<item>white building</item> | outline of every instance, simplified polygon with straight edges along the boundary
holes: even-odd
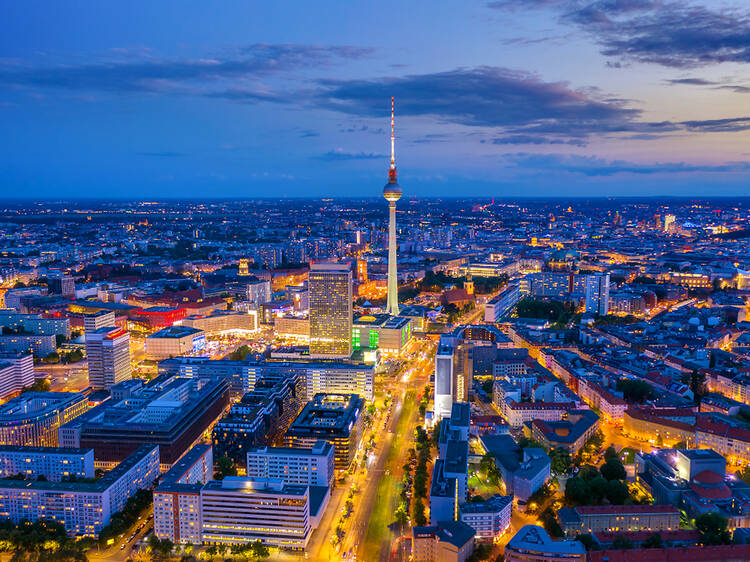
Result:
[[[202,528],[200,506],[200,491],[205,483],[213,477],[213,454],[211,445],[199,444],[186,453],[164,476],[160,484],[154,492],[154,532],[159,539],[167,539],[175,543],[198,544],[202,543]]]
[[[86,351],[88,362],[89,384],[95,389],[107,389],[118,383],[131,378],[130,341],[127,330],[111,327],[103,327],[86,333]]]
[[[78,483],[41,481],[7,480],[0,481],[0,515],[16,523],[22,520],[36,521],[40,519],[49,519],[62,523],[69,534],[77,536],[97,536],[103,527],[109,524],[111,516],[122,509],[129,498],[138,490],[149,488],[159,475],[159,448],[155,445],[142,445],[115,468],[98,481]]]
[[[108,310],[100,310],[94,313],[86,314],[84,317],[84,332],[87,338],[89,333],[94,332],[105,327],[115,327],[115,312]]]
[[[162,329],[148,336],[145,340],[145,351],[147,359],[159,361],[164,359],[186,355],[205,348],[205,335],[202,330],[183,325],[174,325]]]
[[[309,486],[331,486],[334,475],[334,447],[327,441],[319,440],[310,448],[270,447],[251,448],[247,454],[247,477],[259,479],[280,479],[286,484]]]
[[[200,491],[200,506],[202,522],[202,541],[208,544],[243,544],[260,540],[266,545],[294,549],[306,548],[312,529],[310,515],[310,487],[285,485],[281,480],[257,480],[241,477],[226,477],[221,481],[210,481]]]
[[[476,533],[475,537],[479,540],[493,540],[500,536],[510,527],[513,496],[504,496],[496,495],[484,501],[465,503],[459,508],[460,520],[474,529]]]
[[[521,292],[519,284],[513,284],[507,286],[502,292],[484,304],[484,318],[485,322],[490,323],[498,322],[506,315],[511,312],[521,299]]]
[[[49,447],[0,446],[0,478],[6,478],[20,474],[24,474],[28,480],[33,480],[40,475],[45,477],[48,481],[60,481],[71,478],[95,478],[94,449],[84,449]]]
[[[13,354],[8,353],[4,354],[0,354],[0,399],[4,399],[13,394],[20,391],[25,387],[33,385],[34,381],[34,374],[33,355],[29,353],[23,353]]]

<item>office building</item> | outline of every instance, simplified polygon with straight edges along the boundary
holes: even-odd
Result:
[[[95,389],[108,389],[118,383],[131,378],[130,339],[127,330],[114,327],[102,327],[86,333],[86,351],[88,362],[89,385]]]
[[[61,335],[69,338],[71,334],[70,320],[68,318],[52,317],[46,317],[40,314],[22,314],[13,309],[0,309],[0,327],[9,328],[18,331],[42,335]]]
[[[129,498],[139,490],[149,488],[159,475],[159,448],[151,445],[142,445],[136,449],[116,467],[95,482],[67,482],[14,480],[6,479],[0,481],[0,516],[17,523],[23,520],[34,521],[45,519],[61,522],[69,534],[76,536],[89,536],[96,537],[103,527],[109,524],[111,516],[122,509]]]
[[[49,481],[61,481],[75,479],[91,479],[95,478],[94,461],[94,453],[92,449],[75,449],[54,447],[6,446],[0,446],[0,478],[7,478],[22,474],[28,480],[36,480],[40,475]]]
[[[202,523],[200,509],[200,492],[204,484],[213,478],[213,453],[211,445],[199,444],[191,448],[162,478],[154,493],[154,534],[160,539],[167,539],[176,544],[202,544]]]
[[[115,312],[112,310],[107,310],[103,309],[92,313],[85,314],[83,319],[84,331],[86,336],[90,333],[106,327],[115,327]]]
[[[433,525],[421,527],[417,526],[412,528],[412,562],[466,562],[474,552],[474,540],[475,532],[471,527],[460,521],[448,520],[439,522]]]
[[[13,445],[54,447],[58,445],[58,430],[60,426],[74,419],[88,410],[88,397],[83,393],[35,392],[26,392],[0,406],[0,445]]]
[[[559,540],[553,541],[544,528],[536,525],[525,525],[514,535],[505,547],[505,562],[586,562],[586,549],[581,541],[573,540]]]
[[[127,392],[118,397],[118,385],[111,390],[114,397],[60,428],[60,443],[64,446],[94,448],[97,467],[105,468],[120,462],[141,444],[146,443],[159,446],[161,462],[165,470],[169,469],[184,453],[200,440],[204,432],[218,418],[229,402],[229,383],[224,379],[174,377],[166,380],[156,379],[146,384],[126,381]]]
[[[585,294],[585,309],[587,313],[592,313],[603,316],[607,315],[609,312],[610,288],[609,290],[610,280],[609,273],[598,275],[590,275],[586,276]]]
[[[36,357],[43,358],[56,351],[56,338],[54,334],[9,334],[7,335],[0,335],[0,353],[7,354],[26,353],[31,352]]]
[[[344,470],[349,467],[354,458],[362,436],[362,431],[364,400],[359,396],[352,394],[345,395],[331,394],[316,394],[310,402],[306,405],[287,431],[285,437],[286,445],[290,447],[313,447],[318,440],[325,440],[333,445],[335,456],[335,469]]]
[[[257,279],[254,281],[248,282],[246,288],[246,299],[252,306],[257,308],[261,305],[271,301],[271,282],[268,280],[261,280]]]
[[[454,402],[467,402],[469,398],[469,391],[475,375],[492,376],[493,364],[499,353],[512,346],[511,340],[495,327],[487,325],[467,325],[457,327],[451,334],[441,334],[435,358],[435,371],[434,412],[436,421],[449,416]]]
[[[165,359],[199,352],[205,350],[206,338],[205,334],[202,330],[187,326],[179,325],[164,328],[146,337],[145,342],[145,351],[147,359],[159,361]]]
[[[240,401],[232,405],[229,413],[220,418],[214,427],[212,434],[212,440],[217,457],[227,456],[241,467],[247,463],[247,453],[251,448],[280,444],[286,431],[300,412],[306,400],[304,379],[295,373],[289,373],[287,378],[277,381],[259,382],[253,391],[245,394]]]
[[[500,293],[484,304],[484,321],[490,323],[495,323],[510,315],[517,305],[521,298],[521,292],[519,283],[510,284]]]
[[[256,479],[280,479],[286,484],[309,486],[331,486],[334,478],[334,449],[330,442],[319,440],[310,448],[266,447],[252,448],[247,453],[247,476]]]
[[[459,519],[475,530],[477,540],[493,541],[504,533],[510,527],[513,496],[494,495],[486,500],[478,502],[471,502],[461,505],[459,509]]]
[[[5,399],[26,387],[33,385],[35,379],[34,372],[33,355],[29,353],[4,353],[0,355],[0,399]]]
[[[193,315],[185,317],[180,323],[183,326],[194,328],[203,331],[206,336],[222,335],[228,333],[237,333],[239,334],[257,331],[259,327],[258,318],[258,314],[256,310],[252,310],[245,312],[217,310],[206,315]]]
[[[580,506],[573,508],[562,507],[557,514],[560,525],[567,537],[573,538],[580,534],[590,534],[595,532],[638,531],[646,530],[655,532],[678,529],[680,522],[680,512],[674,505],[606,505],[604,506]]]
[[[310,312],[310,356],[322,358],[349,358],[352,353],[352,272],[347,264],[314,264],[309,273]]]
[[[240,477],[226,477],[221,481],[210,481],[203,486],[200,493],[200,510],[202,522],[202,540],[204,544],[245,544],[260,540],[266,545],[287,549],[302,549],[306,547],[314,526],[313,517],[318,518],[329,498],[329,489],[305,486],[286,485],[281,480],[258,480]]]
[[[352,345],[355,351],[361,349],[378,350],[383,358],[398,357],[406,346],[410,343],[412,338],[411,319],[403,316],[394,317],[387,314],[379,314],[377,315],[359,315],[355,317],[353,322]]]

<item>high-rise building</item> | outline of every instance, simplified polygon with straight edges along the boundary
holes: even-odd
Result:
[[[87,336],[89,332],[93,332],[104,327],[115,327],[115,315],[113,311],[107,310],[99,310],[98,312],[84,315],[84,331]]]
[[[676,219],[675,215],[672,214],[668,214],[664,216],[664,224],[663,222],[665,232],[669,232],[672,230],[672,226],[676,223]]]
[[[249,259],[247,258],[242,258],[239,260],[238,271],[238,275],[243,276],[248,276],[249,274]]]
[[[353,320],[352,297],[352,272],[347,264],[314,264],[309,272],[310,328],[310,356],[321,358],[349,358],[352,353],[352,328]]]
[[[86,350],[88,361],[89,384],[95,389],[107,389],[118,383],[131,378],[130,341],[127,330],[114,327],[103,327],[86,334]]]
[[[608,272],[602,275],[590,275],[586,277],[585,304],[586,311],[600,315],[607,315],[609,311],[609,288],[610,276]]]
[[[396,225],[396,202],[402,197],[402,191],[397,181],[397,170],[395,164],[394,99],[392,97],[391,126],[391,159],[388,174],[388,182],[383,189],[383,196],[389,203],[389,225],[388,248],[387,306],[386,312],[395,316],[399,314],[398,299],[397,256]]]

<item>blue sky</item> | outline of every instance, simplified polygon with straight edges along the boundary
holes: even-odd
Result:
[[[397,165],[405,195],[545,196],[638,195],[744,195],[748,193],[750,140],[750,6],[743,2],[647,0],[542,0],[366,2],[194,2],[25,1],[0,3],[0,183],[4,197],[216,197],[379,195],[387,171],[389,97],[397,96]]]

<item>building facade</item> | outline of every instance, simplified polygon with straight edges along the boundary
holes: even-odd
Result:
[[[310,357],[337,358],[349,358],[352,353],[352,323],[353,319],[352,298],[352,272],[347,264],[314,264],[309,272],[310,318]]]

